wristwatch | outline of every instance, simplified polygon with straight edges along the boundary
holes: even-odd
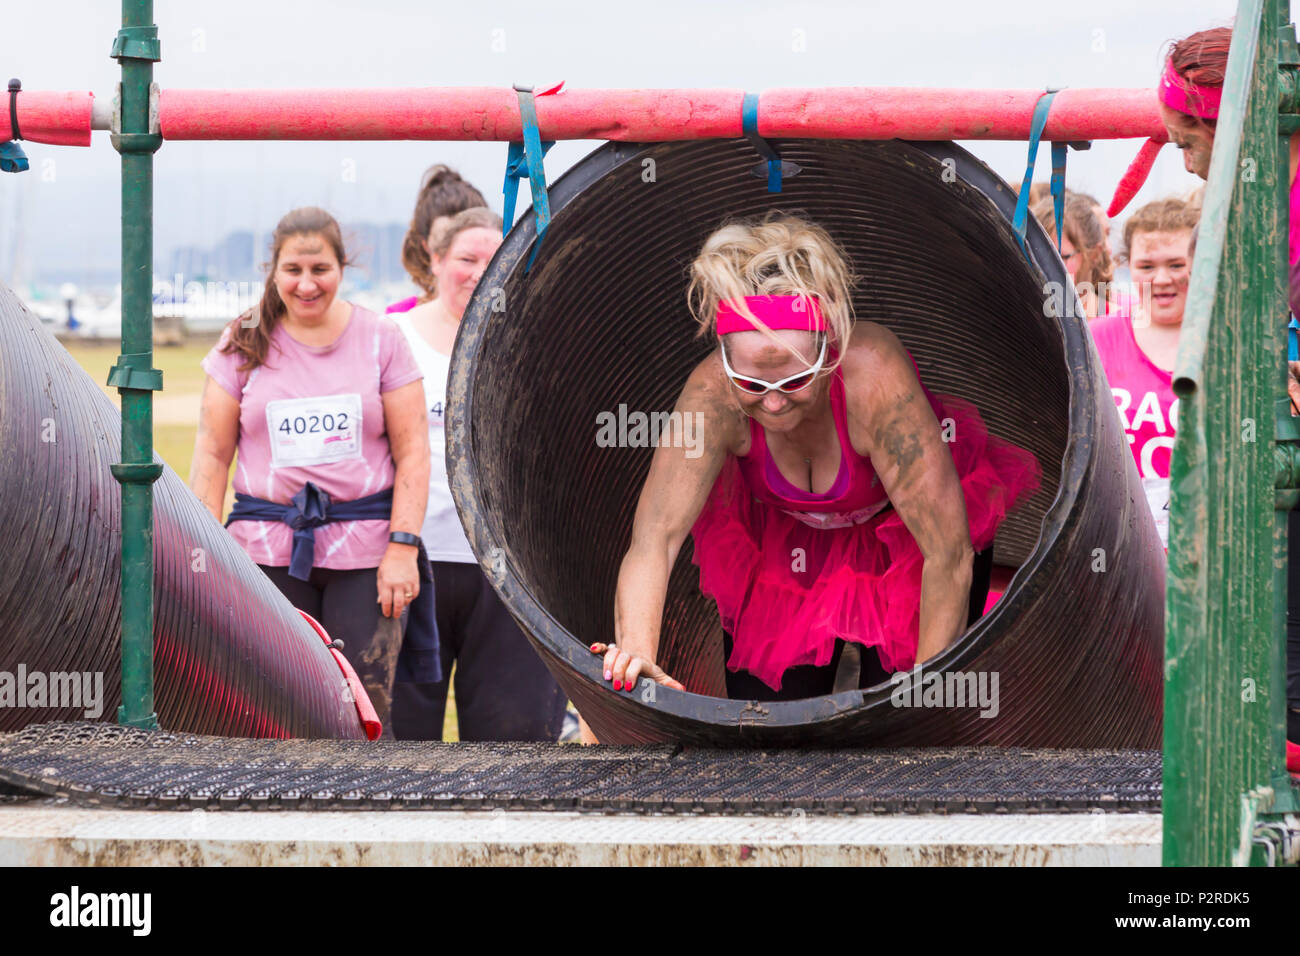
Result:
[[[408,532],[392,531],[389,536],[389,542],[414,546],[418,548],[421,544],[421,538],[417,535]]]

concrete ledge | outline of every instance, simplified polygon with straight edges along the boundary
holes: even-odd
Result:
[[[251,812],[99,810],[21,803],[0,806],[0,866],[241,865],[450,865],[804,865],[1033,866],[1160,866],[1161,816],[1155,813],[815,816],[653,816],[521,811]]]

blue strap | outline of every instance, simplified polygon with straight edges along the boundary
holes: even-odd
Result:
[[[1051,146],[1052,164],[1052,171],[1050,183],[1050,192],[1053,197],[1058,251],[1061,249],[1063,225],[1065,192],[1065,178],[1068,144],[1064,142],[1053,142]]]
[[[0,171],[14,173],[25,171],[29,169],[29,162],[24,152],[17,142],[11,141],[0,142]]]
[[[758,134],[758,115],[759,93],[745,93],[742,105],[742,128],[744,135],[768,164],[768,193],[778,193],[782,191],[782,164],[781,157],[768,141]]]
[[[1036,102],[1032,119],[1026,170],[1019,194],[1013,220],[1013,229],[1017,243],[1028,261],[1030,257],[1025,242],[1029,196],[1039,143],[1056,90],[1047,90]],[[1063,212],[1065,163],[1067,143],[1052,143],[1052,160],[1053,168],[1051,189],[1055,202],[1058,242],[1060,248]]]
[[[536,222],[536,236],[531,253],[525,268],[526,272],[530,269],[550,221],[550,214],[543,159],[555,141],[541,141],[537,118],[534,95],[531,88],[515,87],[519,97],[524,140],[520,143],[511,142],[509,146],[503,191],[504,199],[503,233],[508,233],[513,224],[517,193],[518,181],[525,176],[529,177]]]
[[[1293,313],[1290,318],[1288,326],[1288,361],[1300,361],[1300,343],[1298,343],[1298,333],[1300,333],[1300,322]]]

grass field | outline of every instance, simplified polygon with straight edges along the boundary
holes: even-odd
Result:
[[[187,481],[193,454],[201,396],[206,375],[199,364],[213,343],[208,343],[156,348],[154,354],[154,365],[163,371],[163,391],[155,394],[154,429],[155,450],[162,460]],[[103,385],[118,354],[117,343],[102,345],[64,342],[70,353],[120,408],[118,391]],[[458,741],[458,734],[454,696],[449,691],[443,735],[445,741]],[[224,513],[233,505],[233,489],[228,487]]]

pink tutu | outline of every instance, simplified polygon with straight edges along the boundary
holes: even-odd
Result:
[[[913,666],[918,642],[923,555],[897,512],[891,508],[861,524],[819,530],[752,496],[735,457],[728,458],[692,530],[701,590],[716,601],[723,627],[733,635],[734,645],[728,668],[747,671],[779,691],[785,670],[798,665],[825,666],[831,661],[837,637],[877,649],[882,665],[892,672]],[[1034,454],[989,434],[976,407],[958,398],[935,395],[955,427],[951,449],[963,491],[973,547],[977,552],[989,546],[1007,513],[1037,490],[1041,472]]]

